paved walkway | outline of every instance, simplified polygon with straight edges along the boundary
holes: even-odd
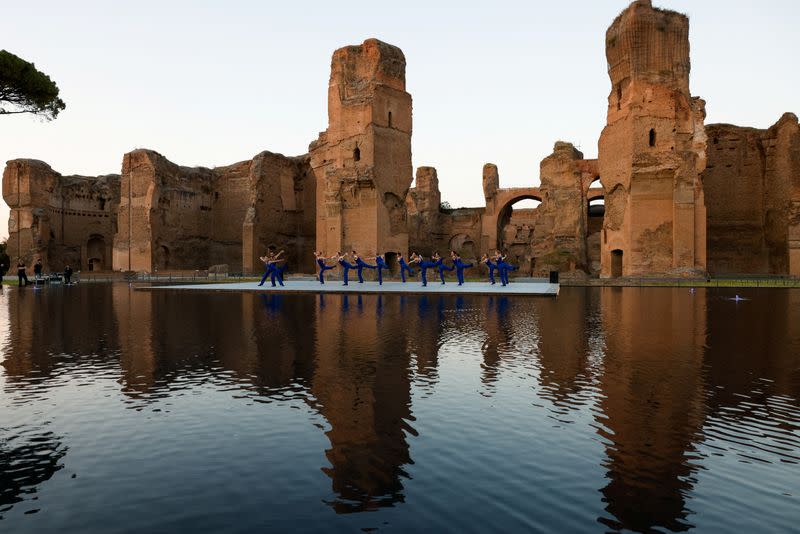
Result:
[[[468,282],[461,286],[454,282],[443,285],[439,282],[430,282],[425,288],[418,282],[386,282],[382,285],[372,281],[362,283],[352,282],[346,287],[339,281],[330,281],[322,285],[317,281],[288,279],[283,287],[271,287],[268,283],[260,287],[257,282],[189,284],[174,285],[138,286],[136,290],[187,290],[286,293],[297,293],[368,294],[430,294],[503,295],[533,296],[534,295],[557,296],[560,285],[543,282],[513,282],[504,288],[499,283],[492,285],[487,282]]]

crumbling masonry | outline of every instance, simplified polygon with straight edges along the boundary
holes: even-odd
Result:
[[[59,270],[69,263],[74,269],[140,271],[214,269],[251,272],[260,268],[258,257],[270,248],[285,249],[293,271],[313,271],[313,249],[329,254],[356,249],[363,254],[385,253],[391,266],[396,252],[443,253],[451,249],[472,260],[493,249],[505,249],[523,274],[542,274],[555,269],[569,276],[696,276],[710,274],[763,274],[800,276],[800,128],[797,117],[789,112],[767,131],[728,125],[705,125],[705,102],[690,93],[689,22],[684,15],[652,7],[650,0],[638,0],[625,9],[608,28],[605,45],[611,83],[606,125],[599,139],[598,160],[588,160],[570,143],[556,142],[553,153],[540,163],[540,186],[501,189],[498,167],[488,163],[483,168],[484,207],[443,209],[436,168],[418,167],[413,189],[411,153],[412,99],[405,89],[405,57],[400,49],[374,39],[334,51],[328,93],[328,128],[309,146],[309,153],[292,158],[264,151],[250,160],[212,169],[179,167],[152,150],[137,150],[123,156],[121,174],[97,177],[61,176],[40,160],[9,160],[3,175],[3,196],[10,209],[8,252],[30,264],[41,257],[47,270]],[[514,204],[527,198],[540,202],[535,209],[513,209]]]

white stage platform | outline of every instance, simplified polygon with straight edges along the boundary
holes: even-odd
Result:
[[[539,296],[558,296],[559,285],[546,282],[513,282],[503,288],[499,283],[492,285],[487,282],[468,282],[459,287],[454,281],[443,285],[439,282],[431,282],[425,287],[417,281],[411,281],[404,284],[400,282],[384,282],[382,286],[373,281],[361,283],[351,281],[348,286],[344,286],[341,281],[331,280],[324,284],[306,279],[287,279],[284,286],[271,287],[268,282],[262,287],[256,282],[219,283],[135,286],[137,290],[223,291],[246,292],[280,293],[284,294],[299,293],[317,294],[321,293],[332,294],[381,294],[434,295]]]

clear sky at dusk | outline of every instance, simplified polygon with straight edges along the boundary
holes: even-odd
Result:
[[[213,167],[247,159],[264,150],[299,156],[327,125],[327,87],[332,50],[373,36],[402,48],[407,59],[407,89],[413,97],[413,164],[436,166],[444,199],[454,206],[482,206],[481,169],[486,161],[499,165],[502,187],[538,184],[539,162],[559,139],[576,143],[587,157],[595,157],[605,117],[609,88],[604,51],[604,30],[629,2],[622,0],[592,0],[565,2],[374,2],[142,1],[133,2],[77,1],[0,2],[0,47],[33,62],[58,83],[67,108],[55,121],[47,122],[25,115],[0,117],[0,161],[21,158],[42,159],[63,174],[97,175],[119,172],[123,154],[135,148],[152,148],[179,165]],[[766,128],[787,111],[800,113],[800,72],[797,55],[800,45],[800,5],[794,0],[654,0],[654,5],[689,14],[692,66],[691,91],[707,100],[707,123],[722,122]],[[0,204],[0,237],[7,236],[8,207]]]

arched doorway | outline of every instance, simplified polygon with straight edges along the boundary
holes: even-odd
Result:
[[[457,234],[450,239],[449,244],[449,250],[453,250],[466,260],[471,259],[477,259],[477,252],[474,241],[466,234]]]
[[[591,198],[588,202],[586,224],[586,239],[587,259],[590,272],[593,275],[598,275],[601,267],[601,251],[602,245],[601,240],[605,211],[604,198],[602,196]]]
[[[497,226],[497,248],[505,249],[516,244],[531,243],[533,227],[538,216],[538,208],[541,203],[541,198],[531,195],[525,195],[510,199],[498,213]]]
[[[169,269],[170,263],[170,252],[169,248],[164,245],[160,245],[157,250],[157,255],[155,264],[157,269],[161,270],[165,270]]]
[[[611,251],[611,278],[618,278],[622,276],[623,272],[623,251],[618,249]]]
[[[104,270],[105,260],[105,241],[102,235],[92,234],[87,243],[86,254],[89,271],[100,271]]]
[[[505,252],[512,263],[520,266],[520,274],[532,274],[535,264],[533,245],[534,230],[539,214],[539,207],[542,199],[533,195],[526,195],[513,198],[498,212],[497,227],[497,248]]]
[[[384,259],[389,268],[389,272],[393,275],[398,273],[398,269],[397,254],[396,252],[386,252],[384,255]]]

